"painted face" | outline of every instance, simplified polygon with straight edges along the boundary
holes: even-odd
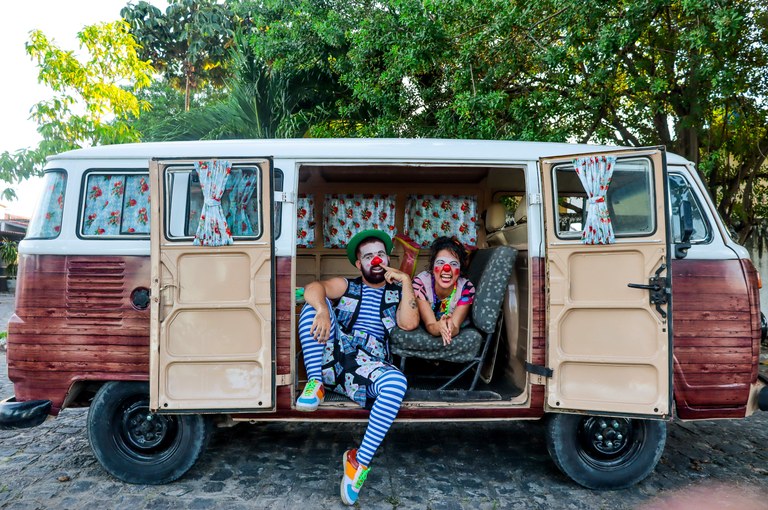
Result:
[[[433,267],[433,273],[436,285],[445,288],[450,288],[454,286],[459,277],[460,270],[461,266],[459,261],[451,251],[447,250],[441,250],[437,255]]]
[[[373,284],[377,284],[384,281],[385,270],[380,264],[389,265],[389,260],[384,243],[379,241],[364,244],[359,249],[359,267],[365,280]]]

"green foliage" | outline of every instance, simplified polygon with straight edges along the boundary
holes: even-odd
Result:
[[[149,104],[136,98],[132,90],[149,85],[152,69],[148,64],[138,58],[136,42],[128,32],[128,24],[119,21],[85,27],[78,35],[81,47],[87,54],[84,60],[79,59],[73,51],[61,49],[40,31],[33,31],[26,46],[27,52],[36,63],[39,70],[38,80],[52,89],[53,96],[34,105],[31,116],[37,123],[42,140],[36,148],[22,149],[14,153],[4,152],[0,157],[0,179],[11,184],[41,173],[45,158],[49,155],[84,146],[138,141],[138,135],[129,120],[148,108]],[[16,193],[9,189],[2,192],[5,198],[13,197]]]
[[[228,60],[219,50],[231,47],[236,57],[214,68],[231,70],[224,101],[209,101],[202,116],[172,114],[174,121],[161,122],[151,136],[169,138],[212,138],[282,136],[391,136],[574,141],[639,146],[663,145],[695,162],[726,221],[738,229],[742,240],[751,232],[757,217],[765,216],[768,139],[768,15],[761,0],[722,2],[711,0],[533,0],[526,2],[503,0],[262,0],[231,0],[227,5],[238,40],[206,39],[200,52],[218,55],[216,63]],[[183,62],[184,58],[167,58],[162,41],[183,38],[179,30],[152,39],[139,35],[156,62]],[[137,35],[167,30],[158,11],[132,22]],[[209,0],[187,0],[170,2],[185,12],[209,12]],[[225,22],[212,21],[209,34],[225,34]]]
[[[18,262],[18,242],[3,238],[0,242],[0,259],[4,263],[6,276],[11,277],[15,277],[17,272]]]
[[[214,0],[170,0],[165,13],[143,0],[134,5],[129,4],[121,10],[121,16],[130,24],[132,33],[140,45],[139,54],[141,58],[148,59],[157,70],[163,73],[167,82],[177,90],[184,91],[186,112],[190,109],[193,93],[212,85],[214,89],[222,87],[228,75],[226,64],[233,33],[232,14],[227,4],[222,4]]]

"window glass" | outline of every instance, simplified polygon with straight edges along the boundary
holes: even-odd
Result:
[[[220,201],[227,225],[234,239],[255,238],[261,236],[261,207],[260,203],[261,191],[261,174],[259,166],[233,166]],[[166,172],[166,225],[168,238],[192,239],[196,234],[204,202],[203,194],[197,174],[193,167],[175,167]]]
[[[673,173],[668,175],[669,181],[669,187],[671,211],[671,223],[673,243],[679,243],[682,239],[681,216],[681,204],[687,196],[691,206],[693,225],[693,232],[690,241],[692,243],[705,243],[709,241],[710,237],[710,231],[709,226],[701,211],[701,207],[685,178],[682,175]]]
[[[150,194],[147,174],[113,174],[89,173],[86,178],[83,193],[83,207],[80,225],[80,235],[86,237],[97,236],[148,235],[150,230],[149,217],[149,208]]]
[[[649,160],[642,158],[637,159],[621,159],[616,161],[609,187],[606,194],[605,201],[615,237],[623,237],[651,235],[655,230],[655,224],[652,167]],[[556,200],[555,212],[558,236],[562,238],[580,238],[587,214],[588,197],[572,165],[561,165],[554,169]]]
[[[477,245],[476,232],[477,200],[476,196],[442,195],[409,195],[405,206],[405,233],[418,244],[423,247],[429,246],[436,238],[443,236],[454,237],[462,243],[468,246],[473,246]]]
[[[26,238],[54,238],[58,236],[61,230],[62,222],[62,216],[64,204],[64,195],[66,187],[67,177],[66,172],[59,170],[49,171],[44,175],[43,186],[43,191],[31,220],[27,229]]]

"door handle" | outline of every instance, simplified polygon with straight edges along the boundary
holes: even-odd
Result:
[[[666,268],[666,264],[661,264],[653,276],[649,278],[649,284],[628,283],[627,286],[633,288],[649,290],[649,300],[650,304],[654,305],[657,311],[663,319],[667,319],[667,312],[661,308],[661,305],[667,304],[669,291],[667,278],[660,275]]]

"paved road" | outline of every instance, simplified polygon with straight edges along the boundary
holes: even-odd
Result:
[[[542,427],[537,422],[395,424],[374,462],[358,507],[370,509],[612,509],[688,508],[699,510],[734,508],[740,510],[768,509],[768,414],[762,413],[744,420],[677,423],[670,425],[665,454],[653,475],[629,490],[597,492],[581,488],[559,473],[546,452]],[[0,509],[122,509],[211,508],[242,509],[285,508],[303,510],[343,508],[337,495],[342,451],[358,442],[363,432],[362,424],[245,424],[216,432],[205,454],[193,469],[179,481],[163,486],[136,486],[117,481],[103,471],[90,450],[85,433],[86,410],[65,410],[60,417],[33,429],[0,432]],[[6,376],[6,354],[0,350],[0,396],[12,395],[12,387]],[[0,313],[4,306],[0,295]]]

